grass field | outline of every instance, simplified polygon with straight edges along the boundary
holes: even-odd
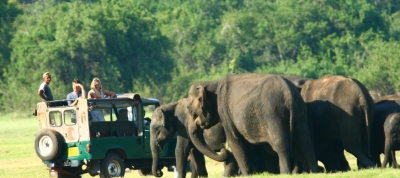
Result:
[[[39,178],[48,177],[48,172],[45,167],[37,156],[34,149],[34,142],[38,129],[37,121],[35,117],[27,116],[21,116],[21,114],[7,114],[7,115],[0,116],[0,178],[23,177],[35,177]],[[356,160],[353,156],[346,154],[351,167],[353,170],[345,173],[327,174],[311,174],[289,175],[280,175],[262,174],[251,176],[255,178],[260,177],[277,177],[281,178],[288,177],[300,177],[315,178],[324,176],[325,177],[333,177],[338,178],[347,177],[351,178],[366,177],[400,177],[400,170],[390,168],[382,169],[356,170]],[[209,177],[221,177],[223,170],[222,162],[220,163],[207,159],[207,168],[209,173]],[[131,178],[136,177],[140,177],[136,170],[125,174],[125,177]],[[173,173],[163,170],[165,178],[173,177]],[[90,175],[86,174],[82,177],[91,177]],[[151,178],[155,176],[147,176]],[[188,172],[188,177],[191,175]]]

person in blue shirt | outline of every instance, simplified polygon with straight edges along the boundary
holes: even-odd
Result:
[[[41,97],[43,102],[52,101],[53,99],[52,93],[49,85],[51,81],[51,76],[49,72],[45,72],[43,75],[43,82],[39,87],[38,91],[38,95]]]
[[[75,105],[76,103],[76,99],[81,98],[85,99],[86,97],[86,93],[84,88],[79,79],[75,78],[72,82],[72,86],[73,90],[72,92],[68,94],[66,98],[68,102],[68,105]]]

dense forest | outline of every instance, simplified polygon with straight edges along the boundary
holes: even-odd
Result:
[[[82,80],[87,91],[92,77],[100,77],[105,88],[119,93],[132,92],[138,93],[143,97],[159,98],[164,104],[186,97],[189,85],[195,81],[215,79],[231,73],[289,73],[316,79],[326,74],[341,75],[358,79],[370,90],[380,95],[392,94],[400,91],[400,10],[400,3],[395,0],[245,0],[105,0],[0,0],[0,112],[21,111],[33,111],[36,103],[41,101],[37,93],[44,72],[50,72],[52,76],[51,88],[55,99],[64,99],[68,93],[72,91],[71,81],[75,78]]]

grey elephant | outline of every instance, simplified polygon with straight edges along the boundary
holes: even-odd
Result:
[[[388,161],[392,161],[392,166],[397,169],[398,165],[396,159],[395,152],[396,150],[400,150],[400,134],[399,136],[400,130],[400,113],[395,113],[390,115],[389,115],[384,124],[385,140],[384,159],[382,162],[382,167],[386,167]]]
[[[176,167],[179,177],[186,177],[186,164],[188,156],[190,156],[192,167],[192,172],[191,177],[207,177],[208,175],[205,165],[204,154],[199,153],[197,149],[193,149],[193,146],[189,137],[187,129],[189,124],[192,124],[193,120],[189,114],[186,106],[187,99],[185,98],[176,102],[165,104],[159,107],[153,112],[152,119],[150,126],[150,144],[153,158],[152,171],[155,176],[161,176],[161,175],[158,169],[159,164],[158,157],[158,147],[162,147],[166,143],[176,134],[177,136],[177,140],[175,152],[176,160]],[[226,137],[221,124],[217,124],[209,129],[204,130],[204,139],[213,151],[219,151],[223,149],[222,155],[226,156],[224,176],[235,176],[238,172],[238,168],[234,158],[227,150],[225,150]]]
[[[348,163],[345,159],[343,149],[354,155],[357,159],[358,164],[360,168],[368,168],[374,166],[374,162],[368,157],[370,153],[370,136],[373,122],[374,108],[374,103],[368,91],[365,86],[355,79],[348,78],[341,76],[326,75],[318,79],[311,79],[298,86],[301,91],[301,95],[307,107],[308,116],[312,127],[314,138],[316,157],[324,163],[325,168],[328,172],[343,171],[350,170]],[[327,154],[326,145],[331,145],[335,146],[327,149],[331,155]],[[333,154],[337,159],[332,159]]]
[[[398,133],[400,133],[399,127],[400,99],[400,95],[389,95],[378,98],[375,104],[374,122],[371,135],[371,155],[373,159],[378,167],[386,167],[387,163],[394,168],[398,167],[395,156],[395,151],[390,150],[400,149],[395,147],[397,143],[396,139],[399,139]],[[383,152],[385,156],[383,161],[381,164],[380,156]]]
[[[315,158],[313,145],[308,128],[306,108],[298,90],[293,84],[286,79],[278,75],[258,74],[237,74],[235,75],[228,75],[218,80],[211,81],[199,82],[192,84],[188,94],[189,102],[188,109],[196,124],[189,128],[189,135],[193,143],[200,152],[213,159],[220,157],[201,141],[200,135],[202,130],[209,128],[217,123],[221,122],[227,138],[227,141],[243,175],[254,174],[253,163],[249,157],[250,151],[243,143],[257,144],[263,147],[264,151],[269,152],[274,152],[279,158],[279,165],[280,173],[290,173],[292,168],[290,161],[292,156],[301,162],[306,171],[317,172],[317,163]]]

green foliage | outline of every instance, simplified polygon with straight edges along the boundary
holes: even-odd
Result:
[[[15,109],[20,107],[31,108],[34,103],[40,101],[36,93],[41,80],[41,74],[46,71],[52,73],[52,80],[51,87],[56,99],[64,99],[71,89],[70,82],[76,77],[84,81],[87,87],[93,77],[100,77],[105,88],[121,93],[131,91],[139,91],[140,87],[145,86],[156,87],[158,82],[169,79],[168,69],[172,68],[173,64],[164,50],[169,45],[168,39],[162,36],[155,26],[155,20],[151,15],[134,6],[130,1],[109,1],[105,0],[92,3],[70,2],[57,3],[53,6],[34,16],[23,15],[18,18],[17,23],[18,30],[12,42],[13,50],[11,57],[12,63],[9,67],[8,79],[8,87],[5,93],[4,102],[16,101],[14,96],[19,95],[19,100],[10,105],[10,109]],[[134,86],[135,82],[141,86]],[[161,94],[154,93],[160,97]]]
[[[76,77],[83,81],[88,91],[92,77],[101,77],[104,87],[118,93],[131,92],[139,93],[144,97],[155,97],[166,103],[178,100],[187,95],[187,90],[191,83],[201,80],[213,80],[230,73],[256,72],[261,73],[289,73],[317,79],[326,74],[341,75],[357,78],[370,89],[385,94],[398,93],[400,82],[397,76],[398,41],[400,36],[399,5],[395,0],[362,0],[358,1],[336,0],[305,1],[291,0],[272,1],[214,0],[197,0],[193,1],[171,0],[166,1],[154,0],[36,0],[30,1],[22,0],[18,2],[0,4],[0,20],[8,19],[6,23],[0,23],[0,30],[7,31],[0,39],[0,67],[3,77],[0,81],[0,103],[10,103],[1,109],[8,111],[20,108],[33,108],[35,103],[41,99],[35,95],[43,72],[48,71],[54,75],[51,87],[56,99],[63,99],[70,90],[70,81]],[[17,15],[19,7],[23,9],[23,14]]]
[[[3,94],[7,89],[7,85],[5,81],[4,76],[6,74],[6,70],[8,67],[10,63],[11,48],[10,48],[9,44],[15,31],[15,26],[14,28],[13,23],[15,19],[18,15],[22,13],[21,9],[20,8],[16,2],[4,0],[0,2],[0,108],[4,108],[5,104],[1,101],[2,96],[3,98]]]
[[[397,41],[393,41],[385,42],[381,40],[377,39],[378,40],[371,41],[367,45],[366,56],[365,62],[366,60],[365,66],[353,77],[358,79],[362,82],[371,90],[379,91],[381,95],[393,94],[399,91],[400,85],[400,72],[398,69],[400,66],[400,62],[399,58],[400,54],[400,43]]]
[[[10,59],[10,54],[11,50],[9,46],[12,36],[15,30],[15,29],[12,24],[15,19],[18,15],[22,13],[22,12],[17,3],[5,0],[1,1],[0,2],[0,76],[2,76],[6,71],[7,67],[10,62],[9,57]]]

